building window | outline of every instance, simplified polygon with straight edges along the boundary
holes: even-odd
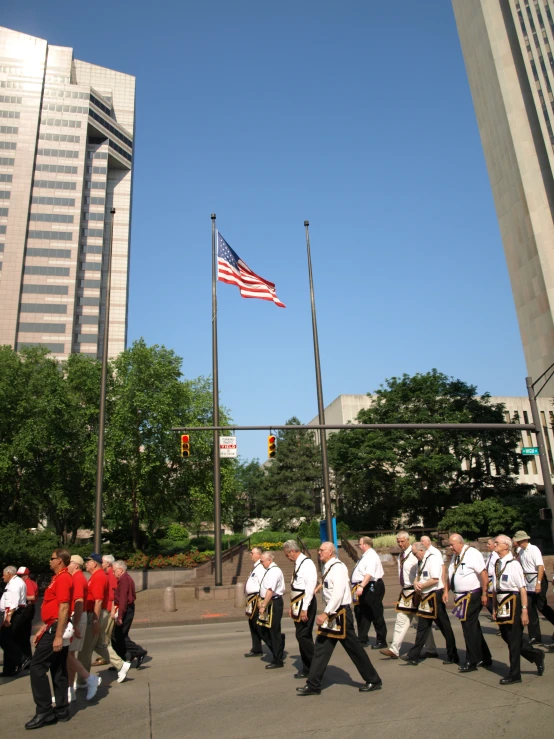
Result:
[[[92,221],[104,221],[104,213],[96,212],[85,212],[84,215],[85,220]]]
[[[6,103],[17,104],[21,104],[22,102],[22,98],[17,96],[14,96],[0,95],[0,102]]]
[[[80,266],[80,269],[84,271],[101,271],[102,266],[100,262],[82,262]]]
[[[64,353],[64,349],[65,345],[62,343],[46,343],[40,342],[36,343],[30,342],[18,342],[16,345],[16,351],[19,351],[27,347],[44,347],[53,353],[57,353],[59,354]]]
[[[65,158],[78,158],[79,152],[74,150],[68,150],[48,149],[41,148],[37,149],[37,155]]]
[[[40,164],[36,164],[35,171],[43,171],[59,173],[70,174],[77,174],[78,168],[74,166],[62,165]]]
[[[71,198],[62,198],[43,196],[32,196],[32,204],[43,205],[60,206],[75,207],[75,199]]]
[[[33,221],[53,222],[60,223],[73,223],[74,219],[74,215],[59,214],[37,213],[30,213],[30,220]]]
[[[100,304],[100,298],[92,297],[80,297],[78,300],[78,304],[81,306],[99,306]]]
[[[11,183],[13,179],[13,175],[0,173],[0,182],[4,182]]]
[[[15,142],[10,142],[0,141],[0,149],[2,149],[15,150],[17,145]]]
[[[69,277],[70,272],[69,268],[56,267],[52,266],[30,266],[24,265],[24,274],[29,275],[56,276],[65,277]]]
[[[99,319],[99,318],[98,314],[94,315],[82,315],[78,316],[78,323],[81,324],[97,324]]]
[[[32,230],[34,231],[29,231],[29,238],[42,239],[57,240],[61,240],[72,241],[73,232],[43,231],[36,231]]]
[[[22,285],[22,292],[26,294],[37,294],[68,295],[68,286],[64,285],[49,285],[27,284]]]
[[[26,255],[30,257],[55,258],[69,259],[72,255],[71,250],[59,249],[35,248],[27,248]]]
[[[53,189],[76,190],[76,182],[51,181],[47,180],[33,180],[33,186],[39,188]]]
[[[132,141],[125,136],[117,129],[106,121],[92,109],[89,110],[89,116],[102,125],[105,129],[109,131],[115,136],[119,139],[130,148],[133,146]]]
[[[41,303],[37,304],[31,303],[21,303],[20,312],[25,313],[50,313],[67,314],[67,304]]]
[[[39,333],[66,333],[66,323],[57,324],[59,323],[19,323],[18,328],[18,332]]]
[[[72,143],[80,143],[80,136],[78,135],[63,134],[47,133],[40,133],[39,138],[41,140]]]
[[[98,289],[99,289],[101,285],[101,281],[99,280],[85,279],[79,281],[79,287],[93,289],[97,288]]]
[[[0,207],[0,217],[7,217],[8,215],[9,209],[6,207]]]
[[[87,173],[90,174],[107,174],[107,169],[106,167],[96,166],[88,166],[87,169]]]
[[[96,151],[88,151],[88,158],[91,159],[107,159],[109,155],[105,152],[94,150]]]
[[[15,162],[14,158],[2,157],[0,157],[0,165],[5,166],[14,166],[14,162]]]
[[[85,343],[89,344],[93,343],[96,344],[98,340],[98,334],[86,334],[76,334],[76,341],[80,343]]]
[[[102,254],[103,250],[103,247],[98,245],[84,245],[82,248],[82,252],[85,253]]]
[[[0,110],[0,117],[2,118],[19,119],[20,117],[20,112],[18,111],[6,111]]]
[[[5,225],[0,225],[0,234],[6,234],[7,228]]]
[[[103,197],[91,196],[86,196],[85,201],[86,205],[97,205],[104,206],[105,204],[105,198]]]
[[[104,181],[88,181],[85,186],[89,189],[106,189],[106,182]]]
[[[41,125],[66,127],[75,128],[81,128],[81,121],[77,120],[66,119],[62,119],[43,118],[41,121]]]
[[[102,238],[103,236],[103,229],[95,229],[83,228],[81,231],[83,237],[87,237]]]
[[[17,135],[18,133],[18,127],[14,127],[10,126],[0,125],[0,133],[5,134],[12,134]]]
[[[79,106],[65,105],[52,103],[48,103],[45,105],[43,105],[43,110],[55,112],[63,112],[77,114],[85,114],[89,113],[88,107]]]

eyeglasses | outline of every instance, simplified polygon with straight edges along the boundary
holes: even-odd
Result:
[[[57,557],[52,557],[51,556],[50,561],[56,560],[58,560],[61,558]]]

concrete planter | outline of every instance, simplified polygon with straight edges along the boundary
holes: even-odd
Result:
[[[127,571],[135,583],[136,592],[149,589],[161,589],[169,586],[174,587],[180,587],[195,582],[197,575],[197,568],[178,568],[168,567],[166,568],[153,570],[153,569],[134,570],[130,569]]]

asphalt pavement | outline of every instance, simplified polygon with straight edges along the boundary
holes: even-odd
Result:
[[[507,648],[492,625],[482,616],[482,625],[494,659],[493,668],[464,675],[458,673],[456,666],[444,666],[439,659],[426,660],[417,667],[386,659],[377,652],[368,650],[384,682],[383,690],[367,694],[357,692],[362,681],[341,646],[337,645],[324,680],[321,696],[298,697],[295,690],[303,681],[292,679],[300,660],[291,621],[285,621],[287,659],[284,669],[265,671],[269,659],[243,658],[250,645],[247,622],[137,628],[132,631],[133,639],[149,650],[149,656],[140,670],[132,669],[126,682],[118,685],[115,674],[104,667],[94,669],[104,678],[96,699],[87,703],[81,690],[71,708],[72,720],[38,730],[40,737],[118,738],[151,739],[274,739],[289,736],[352,739],[369,735],[373,738],[405,735],[442,736],[454,733],[466,736],[500,736],[504,739],[519,739],[523,735],[539,738],[552,736],[554,717],[554,654],[547,653],[545,675],[538,678],[535,667],[522,660],[522,684],[500,686],[498,680],[506,674]],[[15,679],[0,679],[0,737],[7,739],[29,736],[23,725],[34,713],[29,677],[25,675]],[[462,631],[456,619],[452,619],[462,662],[464,656]],[[396,614],[389,609],[386,613],[390,639]],[[440,652],[444,655],[444,640],[438,631],[433,632]],[[409,630],[405,647],[413,643],[415,631]],[[550,634],[550,625],[541,620],[544,635]]]

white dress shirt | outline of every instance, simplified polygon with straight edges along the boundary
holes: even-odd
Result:
[[[264,599],[268,589],[273,591],[273,596],[282,596],[285,591],[285,586],[283,572],[275,563],[272,563],[269,568],[266,569],[260,581],[260,597]]]
[[[336,557],[332,557],[325,565],[323,573],[323,585],[322,590],[323,598],[326,604],[324,612],[328,614],[333,614],[337,612],[341,606],[351,604],[352,600],[350,585],[347,566]]]
[[[522,567],[525,576],[526,584],[526,589],[530,592],[535,592],[535,588],[538,582],[538,567],[545,565],[539,548],[529,543],[525,549],[521,548],[517,548],[517,558]]]
[[[307,610],[313,598],[314,590],[317,584],[317,578],[318,576],[316,567],[313,561],[308,557],[301,553],[296,560],[291,586],[291,590],[301,591],[305,592],[302,602],[301,610]]]
[[[407,587],[412,586],[417,575],[418,563],[418,559],[414,554],[410,546],[407,550],[401,551],[398,560],[398,568],[399,580],[402,586],[402,580],[400,576],[402,567],[404,583],[402,587]]]
[[[419,580],[423,582],[430,579],[438,579],[437,583],[433,585],[425,587],[422,591],[422,593],[427,594],[432,592],[435,590],[444,589],[444,584],[442,578],[442,573],[443,565],[442,558],[433,553],[427,551],[422,560],[418,564]]]
[[[431,544],[429,548],[427,551],[436,555],[437,555],[441,562],[444,562],[442,553],[439,549],[432,545]]]
[[[500,556],[494,551],[491,552],[490,551],[486,560],[485,565],[487,570],[489,583],[488,588],[488,594],[492,593],[492,587],[495,565],[496,562]]]
[[[26,588],[25,581],[15,574],[6,585],[4,592],[0,601],[0,611],[15,611],[18,607],[26,605]]]
[[[369,548],[362,556],[356,565],[353,571],[351,580],[352,584],[360,583],[366,575],[370,575],[372,580],[378,580],[383,578],[384,572],[380,558],[373,548]]]
[[[260,582],[263,576],[266,571],[259,559],[254,566],[246,582],[245,587],[245,591],[246,595],[251,595],[259,593],[260,587]]]
[[[519,592],[521,588],[526,588],[526,582],[522,568],[519,562],[509,553],[500,559],[500,580],[497,584],[496,571],[493,575],[493,590],[505,592]]]
[[[476,548],[464,545],[459,555],[453,554],[448,570],[448,583],[452,584],[452,577],[454,574],[454,592],[461,594],[476,590],[482,586],[479,574],[486,569],[484,559],[482,555]],[[460,563],[455,571],[455,564],[457,560]]]

